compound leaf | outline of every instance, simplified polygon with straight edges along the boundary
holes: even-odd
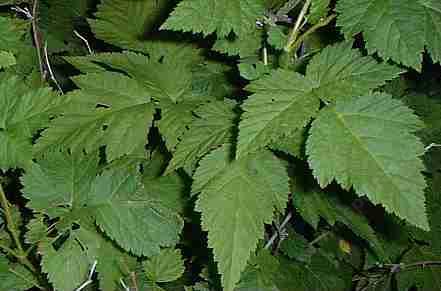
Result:
[[[89,74],[76,77],[76,82],[82,89],[71,94],[73,102],[79,103],[80,110],[74,106],[50,124],[49,128],[43,132],[35,147],[37,153],[45,151],[55,146],[62,146],[76,151],[86,149],[89,153],[106,144],[107,159],[113,160],[126,154],[130,154],[139,147],[146,144],[148,131],[153,119],[154,110],[149,91],[135,80],[121,74],[106,72],[108,73]]]
[[[351,43],[341,43],[326,48],[318,55],[313,58],[307,70],[306,77],[294,72],[280,69],[248,85],[246,89],[254,93],[244,103],[242,107],[244,111],[239,126],[239,137],[237,151],[239,157],[245,154],[256,150],[267,145],[271,142],[286,136],[291,136],[308,123],[311,118],[315,116],[319,108],[319,98],[326,101],[332,101],[339,97],[350,97],[368,93],[388,80],[397,76],[402,70],[386,64],[379,64],[371,57],[362,57],[358,51],[351,49]]]

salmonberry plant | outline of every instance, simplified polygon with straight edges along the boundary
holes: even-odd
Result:
[[[441,66],[441,0],[0,0],[0,290],[114,291],[119,290],[252,291],[441,290]]]

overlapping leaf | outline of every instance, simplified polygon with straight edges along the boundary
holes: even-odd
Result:
[[[2,255],[0,258],[0,286],[1,290],[16,291],[24,291],[38,284],[33,278],[33,274],[27,269],[23,265],[9,263],[7,258]]]
[[[422,53],[426,48],[432,58],[436,62],[441,61],[441,5],[439,1],[435,0],[343,0],[337,2],[337,9],[339,15],[337,24],[342,27],[344,33],[347,38],[351,38],[356,34],[362,32],[368,48],[370,52],[378,52],[384,59],[390,59],[421,71]]]
[[[202,212],[202,228],[208,232],[208,246],[213,249],[214,257],[218,264],[218,269],[222,276],[222,283],[224,290],[232,291],[240,278],[240,274],[244,269],[252,251],[256,248],[258,240],[263,238],[264,224],[271,222],[274,209],[282,210],[285,206],[289,189],[286,170],[278,160],[268,152],[251,155],[235,161],[231,161],[229,147],[225,146],[214,151],[203,159],[194,176],[193,192],[200,192],[196,207],[197,211]]]
[[[333,101],[337,97],[350,97],[366,93],[395,77],[400,73],[400,69],[384,64],[378,64],[372,57],[362,57],[360,53],[351,49],[351,43],[342,43],[324,49],[319,55],[313,58],[305,76],[289,71],[280,69],[265,77],[251,83],[245,88],[254,93],[247,99],[242,107],[245,111],[239,125],[239,136],[237,152],[239,157],[266,145],[279,138],[292,135],[299,129],[305,126],[311,118],[315,116],[319,108],[319,98],[326,101]]]
[[[249,55],[255,55],[260,46],[261,40],[261,32],[256,27],[255,23],[257,19],[261,18],[265,11],[265,1],[261,0],[242,0],[238,1],[232,0],[199,0],[193,1],[189,0],[185,0],[180,2],[162,27],[164,29],[168,29],[178,31],[187,31],[197,33],[201,33],[206,36],[214,32],[218,35],[219,39],[214,45],[214,49],[231,55],[239,54],[243,57]],[[231,39],[230,33],[234,33],[235,37]]]
[[[81,224],[88,221],[86,217],[91,217],[107,235],[116,241],[121,247],[138,255],[153,255],[159,252],[159,246],[172,246],[177,240],[182,227],[182,221],[178,214],[161,203],[160,199],[151,199],[143,189],[138,177],[133,173],[123,168],[112,171],[110,170],[97,177],[92,173],[96,168],[96,158],[81,154],[71,155],[60,153],[52,153],[49,160],[43,160],[29,170],[23,178],[24,190],[25,197],[30,200],[29,207],[38,212],[48,213],[53,217],[60,217],[59,227],[69,228],[71,223],[75,222]]]
[[[140,146],[146,144],[148,131],[153,119],[154,106],[151,102],[151,95],[149,91],[135,80],[120,74],[107,72],[76,77],[75,81],[83,90],[72,93],[72,101],[81,105],[71,107],[64,115],[56,119],[43,134],[36,144],[36,152],[43,152],[54,146],[61,146],[75,150],[85,149],[91,152],[106,144],[109,161],[132,152]]]
[[[89,19],[89,22],[96,36],[112,44],[125,48],[142,50],[143,46],[142,40],[154,29],[164,12],[164,9],[168,7],[170,1],[166,0],[105,0],[98,6],[98,10],[95,15],[96,19]]]
[[[190,129],[182,136],[182,140],[179,144],[167,169],[167,172],[182,167],[190,173],[194,170],[199,159],[209,152],[213,149],[225,143],[229,142],[232,136],[233,122],[235,115],[233,111],[234,103],[230,103],[218,101],[203,106],[196,110],[196,114],[199,118],[195,119],[190,125]]]
[[[159,283],[162,282],[170,282],[176,280],[182,276],[185,270],[184,263],[180,250],[176,249],[162,249],[159,254],[151,258],[147,261],[143,262],[144,271],[147,277],[150,281]]]
[[[321,111],[317,118],[313,123],[310,136],[307,142],[308,161],[322,188],[331,183],[334,179],[345,189],[353,187],[358,195],[366,195],[374,204],[382,204],[388,212],[393,213],[417,226],[427,230],[429,228],[425,208],[424,189],[426,185],[422,172],[423,166],[420,156],[424,150],[423,145],[413,133],[421,126],[421,121],[412,112],[400,102],[392,99],[388,94],[372,94],[350,100],[337,100],[336,104]]]
[[[304,219],[313,227],[317,228],[320,218],[324,218],[329,224],[333,225],[339,222],[345,225],[353,231],[358,236],[367,242],[382,259],[384,256],[384,251],[377,237],[376,237],[374,229],[371,228],[367,219],[353,210],[346,206],[334,196],[330,194],[318,191],[312,192],[296,192],[293,196],[293,202],[296,208]]]
[[[66,99],[56,95],[49,88],[44,88],[32,90],[24,85],[22,80],[14,76],[5,76],[0,79],[0,169],[16,168],[29,166],[32,156],[32,147],[31,140],[36,131],[46,126],[53,111],[64,103]]]

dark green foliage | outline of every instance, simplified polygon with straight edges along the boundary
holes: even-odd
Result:
[[[404,291],[441,290],[441,68],[441,4],[435,0],[0,0],[0,290],[116,291],[120,290],[191,291],[359,291],[363,290]]]

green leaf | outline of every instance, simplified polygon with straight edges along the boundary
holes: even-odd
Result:
[[[153,31],[165,10],[169,5],[170,1],[166,0],[104,0],[98,6],[98,10],[95,14],[96,19],[89,19],[89,22],[95,35],[100,39],[123,48],[136,49],[142,49],[143,46],[142,41],[149,33]]]
[[[247,99],[242,107],[244,111],[239,126],[239,137],[237,149],[237,154],[239,158],[249,153],[255,151],[273,141],[285,135],[289,136],[293,134],[300,128],[304,127],[319,109],[319,100],[311,94],[311,89],[314,84],[300,74],[285,70],[279,69],[270,75],[251,83],[246,89],[255,93]]]
[[[437,291],[441,290],[441,268],[436,265],[428,265],[424,266],[420,266],[419,268],[407,269],[400,272],[396,275],[399,290],[408,290],[415,285],[419,291]],[[415,245],[412,249],[405,253],[401,263],[406,264],[419,263],[424,262],[439,261],[440,257],[440,253],[433,252],[429,247],[421,245]]]
[[[400,70],[392,66],[384,64],[378,64],[372,57],[362,57],[360,53],[351,49],[351,43],[342,43],[325,48],[319,55],[314,57],[307,69],[306,77],[294,72],[280,69],[272,72],[272,74],[252,82],[245,88],[254,93],[244,103],[242,107],[244,111],[239,126],[239,137],[237,149],[238,157],[263,147],[276,140],[294,135],[300,129],[306,125],[316,114],[319,108],[319,98],[326,101],[333,101],[337,97],[350,97],[368,93],[373,89],[385,83],[386,80],[394,78],[399,74]]]
[[[432,58],[436,62],[441,61],[441,7],[438,0],[388,0],[384,1],[380,0],[342,0],[337,3],[337,11],[339,14],[337,24],[341,26],[346,38],[351,38],[362,31],[369,53],[378,52],[380,56],[386,59],[391,59],[397,62],[421,71],[422,53],[426,48]]]
[[[129,262],[131,258],[124,254],[94,230],[94,226],[87,223],[85,223],[78,229],[70,231],[67,239],[55,250],[54,244],[47,240],[42,242],[39,246],[39,252],[42,256],[42,267],[44,272],[48,274],[49,281],[53,284],[56,290],[74,290],[87,280],[92,265],[96,262],[96,271],[98,274],[99,283],[102,290],[114,291],[119,290],[120,285],[119,280],[125,275],[121,270],[120,265],[125,262]]]
[[[8,76],[0,80],[0,169],[16,168],[21,167],[25,168],[29,166],[32,158],[31,141],[34,134],[41,128],[47,125],[51,116],[51,112],[64,103],[66,99],[55,95],[49,88],[43,88],[32,90],[24,85],[22,80],[14,76]]]
[[[0,69],[6,68],[8,67],[16,64],[16,59],[14,55],[11,52],[7,51],[1,51],[0,49]]]
[[[33,166],[23,177],[24,191],[24,196],[30,200],[29,205],[34,211],[48,213],[52,218],[61,217],[57,225],[61,228],[70,228],[73,222],[81,225],[94,221],[106,234],[117,242],[121,247],[138,255],[150,256],[159,253],[159,246],[166,247],[172,246],[177,242],[183,223],[179,215],[161,203],[161,200],[148,196],[148,192],[143,190],[143,186],[140,182],[140,177],[126,168],[121,168],[105,171],[102,175],[95,177],[96,173],[97,155],[53,153]]]
[[[169,247],[175,245],[183,226],[183,222],[179,215],[164,206],[156,201],[146,196],[145,192],[137,190],[139,186],[136,177],[123,171],[106,172],[102,175],[97,177],[92,185],[89,205],[94,211],[97,223],[101,229],[119,244],[123,248],[137,255],[151,256],[159,253],[159,247]],[[125,227],[121,228],[122,222]]]
[[[80,207],[87,199],[87,195],[90,191],[90,186],[96,175],[98,163],[98,157],[96,154],[86,155],[79,153],[68,155],[59,151],[55,151],[49,153],[45,158],[38,161],[38,164],[33,164],[22,178],[22,182],[24,186],[23,194],[29,201],[27,206],[36,212],[46,214],[53,218],[66,213],[73,207]]]
[[[260,291],[279,291],[276,280],[279,269],[280,268],[279,261],[266,250],[261,250],[256,256],[251,259],[249,264],[243,273],[241,280],[235,290],[238,291],[245,291],[249,290]]]
[[[68,44],[76,43],[79,45],[84,46],[84,44],[74,33],[76,23],[81,23],[82,18],[84,18],[88,9],[91,5],[92,0],[61,1],[55,0],[42,0],[39,4],[39,28],[44,37],[45,42],[47,42],[49,53],[68,50],[69,48]]]
[[[169,282],[174,281],[180,278],[183,274],[185,270],[184,263],[180,250],[176,249],[162,249],[159,254],[153,257],[148,260],[143,262],[143,267],[146,274],[147,278],[153,282],[161,283],[162,282]]]
[[[42,253],[42,268],[43,272],[47,273],[49,281],[53,284],[56,290],[65,291],[71,291],[78,287],[86,280],[87,280],[88,272],[93,263],[93,259],[88,252],[87,246],[82,244],[77,234],[78,232],[73,231],[68,238],[58,250],[55,250],[51,243],[45,242],[39,245],[39,252]]]
[[[280,248],[281,252],[291,259],[297,260],[298,262],[309,263],[311,262],[311,257],[315,254],[316,250],[304,237],[296,232],[292,229],[288,227],[288,236],[286,239],[282,240],[280,244]]]
[[[158,201],[169,209],[177,212],[178,213],[183,213],[187,201],[186,196],[188,193],[186,185],[184,179],[176,173],[175,173],[164,176],[158,177],[148,177],[144,178],[142,182],[144,185],[142,191],[152,199]],[[150,172],[152,168],[148,168],[144,170]]]
[[[374,231],[369,224],[369,221],[363,216],[357,213],[348,206],[345,205],[334,195],[320,191],[313,191],[309,192],[296,192],[293,196],[293,203],[300,214],[310,225],[317,229],[320,218],[324,218],[330,225],[334,225],[338,222],[342,223],[354,232],[359,237],[365,240],[381,258],[385,257],[384,251]]]
[[[282,258],[279,259],[280,267],[277,273],[276,280],[278,288],[282,291],[291,291],[294,285],[296,291],[307,291],[312,290],[323,291],[346,290],[347,284],[343,279],[344,275],[344,269],[342,268],[337,269],[337,266],[333,265],[328,259],[320,255],[313,256],[310,264],[304,264],[298,263]]]
[[[182,136],[182,140],[178,145],[168,166],[166,172],[170,172],[174,170],[182,167],[189,173],[193,172],[199,159],[209,152],[213,149],[231,140],[235,115],[233,111],[235,104],[232,102],[226,102],[216,101],[202,106],[194,112],[198,117],[189,125],[190,129]]]
[[[337,98],[357,96],[365,94],[383,85],[388,81],[397,77],[404,71],[398,67],[383,63],[378,63],[373,57],[367,56],[363,57],[359,51],[352,48],[352,42],[342,42],[335,45],[329,46],[322,50],[320,54],[316,55],[311,61],[307,68],[306,75],[314,84],[313,92],[315,96],[325,101],[332,102]]]
[[[153,119],[154,107],[150,100],[150,92],[135,80],[120,74],[108,72],[104,73],[83,75],[75,78],[77,84],[83,90],[72,93],[72,101],[83,106],[73,107],[62,116],[52,121],[49,128],[43,132],[35,147],[37,153],[43,152],[55,146],[61,146],[77,151],[86,149],[89,153],[106,144],[107,159],[113,160],[126,154],[130,154],[139,147],[146,144],[148,131]],[[84,106],[89,109],[85,111]],[[101,107],[95,109],[96,105]]]
[[[310,11],[307,18],[309,23],[315,24],[319,22],[321,18],[326,17],[329,10],[329,7],[331,0],[312,0]]]
[[[268,152],[264,152],[254,155],[249,155],[244,158],[234,161],[230,161],[230,154],[229,147],[225,146],[208,155],[202,160],[194,176],[193,192],[200,192],[196,206],[196,210],[202,213],[202,228],[208,232],[208,246],[213,249],[215,260],[218,264],[218,269],[222,277],[223,290],[232,291],[240,278],[240,274],[244,269],[252,251],[256,249],[258,240],[263,238],[264,224],[272,221],[274,209],[282,210],[286,204],[289,190],[286,170],[278,160]]]
[[[417,226],[427,230],[429,227],[425,210],[425,201],[423,189],[427,186],[421,172],[424,168],[420,157],[424,151],[423,145],[412,133],[421,127],[421,121],[412,112],[400,102],[392,99],[388,94],[372,94],[358,98],[338,100],[336,104],[321,111],[311,128],[311,135],[307,142],[307,149],[308,161],[322,188],[331,183],[334,179],[345,189],[353,187],[357,194],[361,196],[366,195],[374,204],[382,204],[388,212],[393,213]]]
[[[201,33],[205,36],[216,32],[220,40],[216,41],[214,49],[232,55],[240,54],[241,56],[254,55],[260,46],[261,39],[261,33],[255,25],[255,21],[263,15],[265,11],[264,0],[247,0],[243,1],[225,0],[185,0],[181,1],[161,28],[171,30],[197,33]],[[229,39],[231,32],[236,36],[233,40]]]
[[[17,291],[24,291],[38,284],[33,278],[33,274],[27,269],[23,266],[18,264],[10,264],[6,258],[2,255],[0,258],[0,290]]]

